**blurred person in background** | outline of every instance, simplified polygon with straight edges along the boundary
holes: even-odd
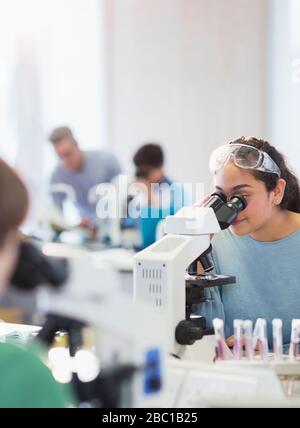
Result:
[[[90,190],[99,184],[111,182],[113,178],[121,173],[121,168],[119,162],[113,154],[105,151],[82,151],[70,128],[66,127],[60,127],[53,130],[49,138],[60,161],[52,174],[51,181],[52,185],[62,184],[70,186],[74,190],[76,199],[75,204],[79,212],[81,219],[80,226],[94,231],[97,218],[96,215],[95,205],[90,202],[88,197]],[[65,196],[58,193],[54,195],[54,202],[61,209],[63,202]]]
[[[141,213],[140,224],[142,239],[142,247],[146,247],[154,243],[157,237],[157,229],[160,222],[169,215],[174,215],[182,206],[190,204],[190,197],[184,190],[182,185],[171,180],[165,173],[165,156],[162,148],[159,144],[153,143],[149,143],[142,146],[135,154],[133,160],[136,169],[135,174],[137,183],[142,184],[141,188],[144,194],[141,204]]]
[[[34,353],[11,344],[0,342],[0,407],[5,408],[48,408],[65,407],[69,398],[66,390],[54,380],[51,373]],[[0,159],[0,296],[3,294],[9,282],[15,266],[18,253],[20,237],[18,230],[27,214],[29,204],[27,191],[23,183],[16,173],[4,162]]]
[[[153,183],[160,183],[158,184],[166,183],[170,185],[173,183],[165,174],[165,167],[164,162],[165,156],[162,148],[159,144],[150,143],[144,145],[138,149],[134,156],[133,160],[136,170],[136,176],[139,180],[147,185],[151,185]]]

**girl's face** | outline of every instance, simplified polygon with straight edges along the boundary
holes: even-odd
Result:
[[[13,272],[17,258],[19,245],[19,239],[16,233],[11,233],[7,238],[2,248],[0,248],[0,297],[5,291],[6,287]]]
[[[246,209],[240,212],[236,220],[231,226],[232,231],[237,235],[242,236],[255,233],[262,230],[274,213],[274,192],[267,192],[267,190],[264,182],[256,179],[249,171],[241,169],[235,166],[233,162],[228,162],[222,169],[215,174],[215,186],[217,191],[220,191],[225,194],[228,199],[235,194],[243,195],[247,201],[247,205]]]

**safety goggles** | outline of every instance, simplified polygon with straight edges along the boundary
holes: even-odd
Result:
[[[281,172],[278,166],[269,155],[265,152],[258,149],[254,147],[243,144],[227,144],[216,149],[212,154],[210,158],[210,167],[211,171],[215,172],[219,170],[231,159],[237,167],[244,169],[251,169],[264,172],[276,174],[280,179],[281,175]]]

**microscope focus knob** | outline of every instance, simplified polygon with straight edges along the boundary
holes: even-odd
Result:
[[[175,337],[177,342],[181,345],[193,345],[197,340],[201,340],[204,332],[202,328],[196,325],[193,321],[189,320],[183,320],[177,325],[175,333]]]

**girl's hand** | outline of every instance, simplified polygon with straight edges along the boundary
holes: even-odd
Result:
[[[231,336],[227,338],[226,341],[227,346],[232,349],[234,346],[234,336]],[[254,350],[255,352],[259,352],[260,348],[259,350],[259,345],[258,340],[256,346]],[[245,340],[244,336],[242,337],[243,347],[245,346]]]

